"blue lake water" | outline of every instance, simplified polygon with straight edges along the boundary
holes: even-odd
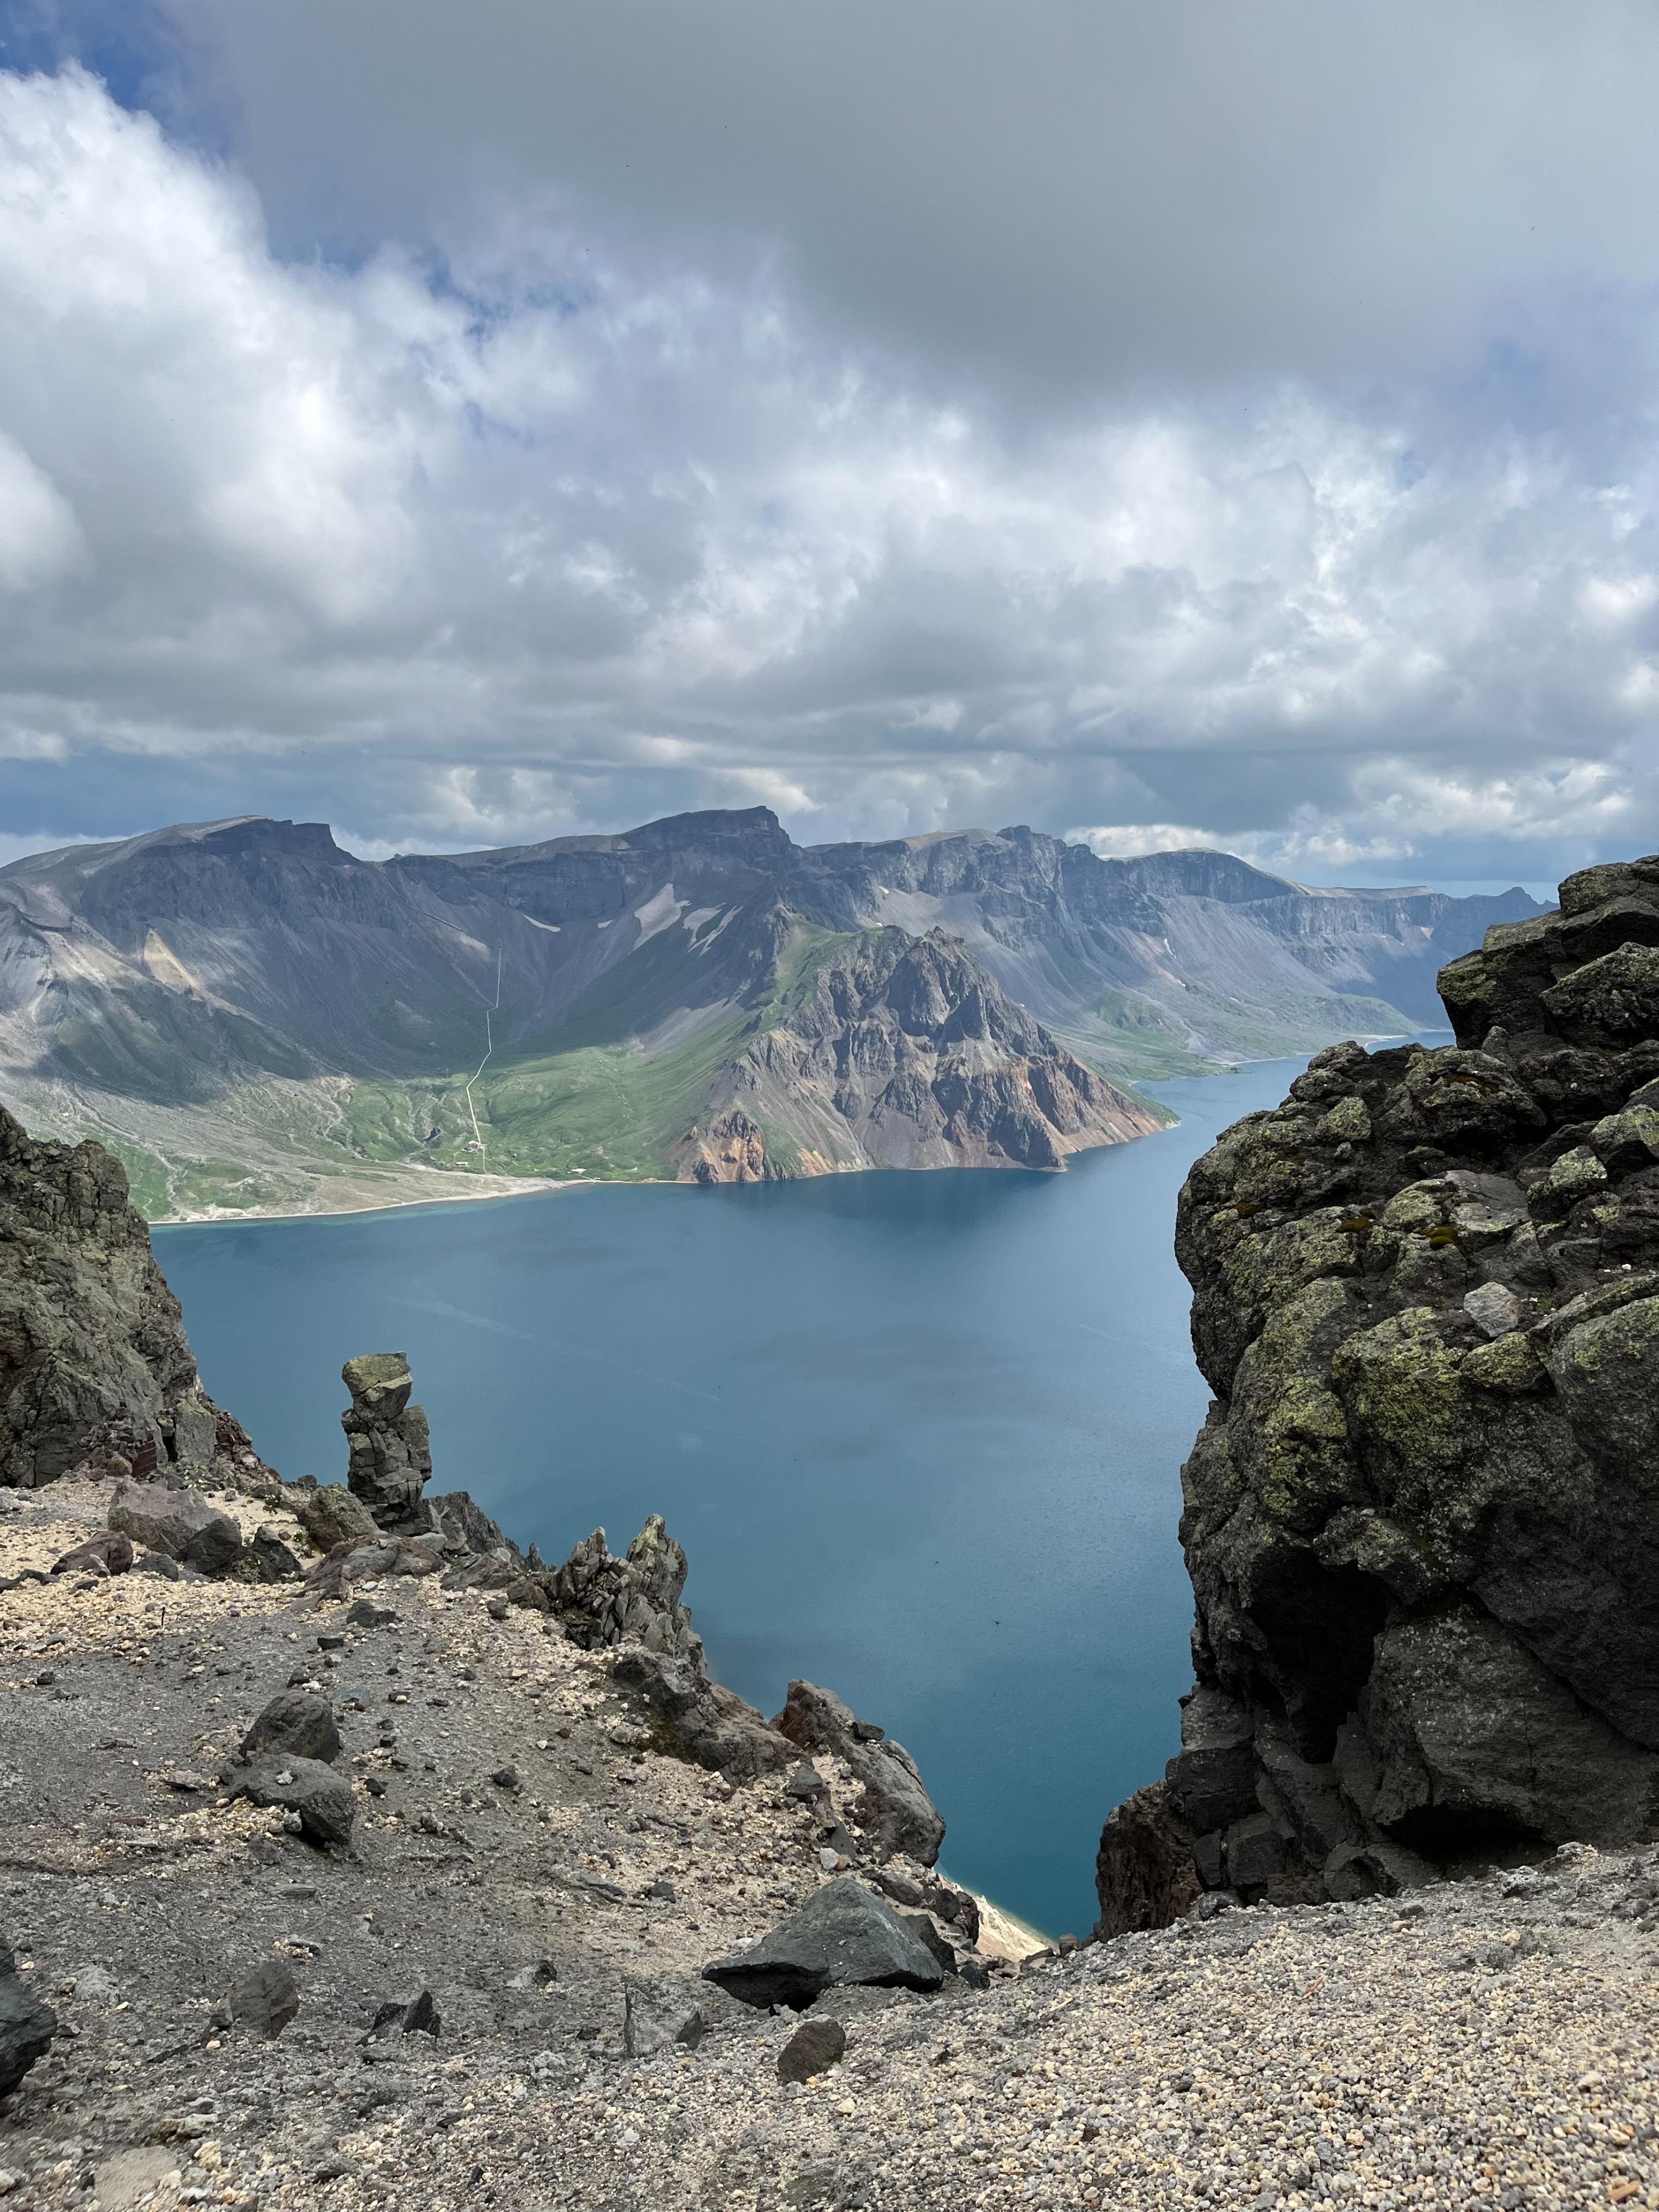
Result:
[[[793,1674],[822,1682],[908,1745],[949,1826],[943,1864],[1050,1933],[1085,1931],[1095,1916],[1091,1869],[1102,1819],[1176,1748],[1192,1604],[1177,1541],[1178,1471],[1207,1402],[1187,1340],[1188,1292],[1170,1251],[1176,1195],[1189,1163],[1241,1114],[1278,1102],[1300,1060],[1153,1088],[1183,1119],[1176,1130],[1076,1158],[1066,1173],[891,1171],[740,1188],[611,1187],[350,1218],[169,1228],[155,1235],[208,1387],[285,1475],[343,1480],[342,1360],[363,1350],[407,1349],[433,1429],[435,1489],[468,1488],[517,1540],[555,1559],[599,1524],[620,1550],[651,1510],[661,1511],[690,1556],[689,1597],[716,1674],[769,1714]]]

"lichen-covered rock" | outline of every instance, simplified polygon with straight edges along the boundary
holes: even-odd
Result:
[[[1316,1056],[1278,1109],[1246,1117],[1194,1167],[1179,1204],[1176,1253],[1194,1288],[1193,1342],[1216,1401],[1184,1472],[1183,1541],[1198,1607],[1194,1651],[1200,1684],[1167,1791],[1204,1882],[1253,1895],[1360,1894],[1504,1844],[1626,1841],[1649,1832],[1659,1804],[1659,857],[1568,878],[1559,912],[1498,928],[1441,978],[1457,1042],[1449,1048],[1334,1047]]]
[[[92,1474],[148,1476],[175,1462],[203,1472],[220,1462],[226,1479],[262,1468],[240,1427],[213,1405],[202,1390],[176,1302],[155,1264],[145,1221],[129,1203],[126,1177],[118,1161],[90,1139],[72,1147],[31,1138],[11,1115],[0,1109],[0,1484],[31,1489],[83,1465]]]
[[[380,1531],[367,1504],[344,1486],[331,1483],[307,1490],[297,1489],[292,1495],[295,1515],[307,1536],[321,1551],[327,1552],[341,1542],[376,1540]]]
[[[412,1531],[427,1524],[420,1509],[422,1492],[432,1472],[428,1426],[423,1408],[410,1403],[412,1381],[406,1353],[392,1352],[358,1356],[346,1362],[341,1372],[353,1401],[340,1418],[349,1445],[348,1486],[383,1530]]]

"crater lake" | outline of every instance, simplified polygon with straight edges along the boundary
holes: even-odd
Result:
[[[345,1479],[341,1363],[362,1351],[406,1349],[432,1427],[434,1492],[465,1487],[516,1540],[556,1561],[597,1525],[619,1551],[656,1510],[690,1554],[689,1601],[716,1676],[770,1715],[796,1675],[823,1684],[907,1746],[949,1826],[941,1865],[1050,1935],[1085,1933],[1096,1916],[1091,1869],[1103,1818],[1177,1748],[1178,1697],[1189,1683],[1190,1596],[1178,1542],[1179,1472],[1208,1401],[1188,1341],[1188,1294],[1171,1252],[1176,1197],[1189,1163],[1239,1115],[1279,1102],[1300,1060],[1148,1088],[1183,1117],[1170,1131],[1076,1157],[1066,1171],[866,1172],[790,1183],[711,1188],[614,1185],[386,1213],[165,1227],[154,1234],[210,1392],[246,1425],[262,1454],[288,1478]]]

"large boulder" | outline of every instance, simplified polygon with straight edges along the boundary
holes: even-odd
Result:
[[[0,1943],[0,2095],[9,2094],[48,2048],[59,2024],[56,2014],[37,1997],[18,1972],[11,1949]]]
[[[293,1510],[303,1531],[320,1551],[327,1553],[343,1541],[374,1540],[381,1532],[368,1505],[343,1485],[329,1483],[309,1490],[297,1489],[292,1495]]]
[[[267,1757],[290,1757],[330,1764],[340,1756],[342,1745],[331,1705],[322,1695],[291,1686],[277,1693],[260,1712],[241,1740],[238,1754],[247,1762]]]
[[[425,1527],[427,1519],[421,1510],[421,1493],[432,1472],[428,1425],[422,1407],[409,1403],[413,1384],[406,1354],[400,1352],[361,1355],[347,1361],[341,1372],[353,1402],[340,1419],[349,1443],[348,1488],[367,1507],[378,1528],[392,1531]]]
[[[1194,1650],[1200,1684],[1168,1781],[1168,1812],[1188,1832],[1200,1879],[1254,1896],[1348,1895],[1412,1881],[1498,1848],[1634,1842],[1659,1819],[1659,857],[1568,878],[1559,911],[1498,928],[1440,977],[1456,1044],[1369,1052],[1352,1042],[1317,1054],[1280,1107],[1238,1123],[1194,1167],[1178,1206],[1177,1256],[1194,1288],[1193,1342],[1216,1400],[1184,1472],[1182,1538],[1198,1606]],[[1103,1879],[1119,1884],[1121,1854],[1103,1850]]]
[[[781,2005],[801,2011],[831,1986],[886,1986],[930,1993],[941,1988],[946,1972],[911,1927],[887,1902],[852,1879],[828,1882],[799,1910],[750,1948],[706,1966],[702,1977],[732,1996],[757,2008]]]
[[[233,1793],[248,1797],[257,1806],[279,1808],[297,1815],[301,1832],[313,1844],[343,1847],[350,1839],[356,1805],[350,1783],[322,1762],[308,1759],[271,1757],[261,1758],[245,1771],[232,1777]]]
[[[842,1759],[859,1781],[862,1794],[852,1814],[883,1856],[902,1854],[929,1866],[937,1860],[946,1826],[928,1796],[914,1761],[902,1746],[886,1737],[880,1727],[859,1720],[835,1693],[801,1680],[789,1683],[785,1707],[771,1724],[778,1733],[805,1752],[829,1753]]]
[[[234,1519],[193,1490],[125,1481],[118,1486],[108,1510],[108,1526],[143,1546],[210,1575],[220,1572],[235,1559],[243,1545],[240,1528]]]
[[[214,1407],[201,1388],[178,1307],[155,1263],[145,1221],[128,1201],[127,1177],[118,1162],[94,1141],[70,1146],[32,1139],[11,1115],[0,1109],[0,1485],[34,1488],[82,1465],[97,1473],[149,1474],[175,1461],[204,1468],[223,1455],[259,1468],[240,1427]]]

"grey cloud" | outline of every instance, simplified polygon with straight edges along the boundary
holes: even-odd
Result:
[[[250,9],[234,0],[173,0],[229,100],[230,136],[292,245],[440,235],[467,202],[546,191],[617,238],[630,233],[731,274],[774,255],[815,318],[851,337],[914,356],[947,384],[967,374],[1083,398],[1124,380],[1371,373],[1457,361],[1540,284],[1651,282],[1659,147],[1650,125],[1659,18],[1626,0],[1471,0],[1455,9],[1419,0],[1378,9],[1289,0],[1263,9],[1198,0],[843,0],[829,8],[795,0],[354,0]]]
[[[1559,333],[1534,296],[1522,344],[1458,378],[1423,370],[1359,386],[1232,371],[1205,395],[1180,380],[1012,413],[951,397],[914,366],[925,319],[852,342],[851,309],[796,276],[676,258],[672,208],[626,236],[545,210],[529,181],[463,219],[466,129],[417,80],[446,51],[413,7],[382,84],[387,133],[427,127],[449,237],[442,265],[390,245],[349,264],[272,251],[260,201],[234,169],[196,159],[84,78],[0,82],[0,456],[25,489],[0,566],[0,832],[100,834],[252,809],[329,818],[362,848],[486,843],[635,822],[684,805],[768,802],[805,837],[1026,820],[1121,844],[1154,824],[1318,878],[1545,875],[1602,850],[1659,843],[1650,732],[1659,698],[1659,552],[1644,353],[1655,335],[1650,305],[1582,276]],[[245,141],[295,242],[301,203],[274,150],[298,122],[262,90],[229,27],[251,110]],[[415,234],[427,216],[380,147],[338,204],[371,240],[379,161],[386,226]],[[331,190],[329,98],[350,104],[356,63],[318,33],[320,185]],[[731,112],[752,130],[758,89],[732,61]],[[330,35],[368,41],[382,19],[368,0]],[[503,95],[503,167],[530,112]],[[711,9],[702,20],[735,35],[743,11]],[[453,101],[483,97],[458,65]],[[526,78],[538,49],[517,27]]]

